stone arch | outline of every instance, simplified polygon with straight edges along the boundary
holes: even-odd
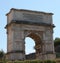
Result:
[[[24,41],[25,37],[29,36],[30,37],[35,40],[36,46],[35,45],[36,51],[36,58],[40,60],[47,59],[45,60],[50,59],[55,59],[54,43],[53,40],[53,33],[49,31],[53,31],[54,26],[55,27],[52,22],[52,15],[54,14],[50,13],[42,12],[27,10],[21,9],[14,9],[12,8],[9,13],[5,14],[7,15],[7,20],[8,18],[7,23],[6,27],[5,27],[8,33],[7,34],[7,39],[8,37],[7,44],[7,53],[6,58],[9,60],[24,60],[25,58],[25,45]]]
[[[36,54],[36,58],[41,55],[39,54],[42,53],[42,40],[39,34],[34,32],[27,32],[25,37],[29,37],[33,39],[35,42],[35,47],[34,47],[36,51],[35,56]]]

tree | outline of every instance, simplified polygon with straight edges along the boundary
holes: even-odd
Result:
[[[2,51],[0,51],[0,60],[2,60],[4,56],[4,52]]]
[[[55,38],[54,43],[55,48],[56,46],[60,45],[60,38]]]
[[[60,38],[55,38],[54,43],[56,55],[57,58],[60,58]]]

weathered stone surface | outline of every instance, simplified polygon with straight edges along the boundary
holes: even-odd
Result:
[[[9,23],[13,20],[20,20],[29,21],[41,23],[42,22],[43,23],[44,22],[45,23],[52,24],[52,13],[40,12],[36,11],[38,12],[35,11],[25,10],[11,9],[9,13],[7,14],[8,16],[8,23]]]
[[[38,12],[34,11],[24,10],[11,9],[10,13],[7,14],[7,20],[8,18],[7,23],[9,25],[6,26],[7,32],[7,59],[10,60],[24,60],[25,58],[25,37],[32,37],[30,38],[34,39],[35,43],[36,55],[36,59],[44,60],[47,59],[54,59],[55,57],[54,49],[53,34],[53,28],[52,23],[53,25],[52,20],[52,13]],[[23,19],[25,22],[24,23],[20,23]],[[27,21],[30,23],[25,23]],[[36,23],[41,23],[39,25]],[[16,21],[21,21],[19,22]],[[33,21],[33,25],[32,23]]]

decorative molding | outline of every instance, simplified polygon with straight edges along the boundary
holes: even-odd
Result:
[[[21,50],[16,50],[18,51],[13,51],[7,52],[7,54],[14,53],[25,53],[25,51]]]
[[[5,28],[6,28],[13,23],[20,24],[26,24],[33,25],[44,26],[50,26],[54,28],[56,26],[53,24],[49,24],[41,22],[40,23],[38,22],[33,22],[21,20],[12,20],[10,23],[5,26]]]

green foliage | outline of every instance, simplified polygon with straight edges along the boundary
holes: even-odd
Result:
[[[52,61],[51,60],[47,60],[47,63],[52,63]]]
[[[45,59],[44,63],[47,63]]]
[[[24,63],[24,61],[16,61],[13,63]]]
[[[1,59],[4,55],[4,52],[2,51],[0,51],[0,57]]]
[[[36,60],[32,60],[34,61],[30,61],[30,63],[38,63],[38,61]]]
[[[55,38],[54,43],[56,55],[57,58],[60,58],[60,38]]]
[[[55,38],[54,42],[54,46],[56,46],[60,45],[60,38]]]
[[[39,60],[38,63],[42,63],[44,62]]]
[[[52,63],[56,63],[56,61],[52,61]]]
[[[24,61],[11,61],[3,62],[5,61],[0,61],[0,63],[57,63],[55,61],[49,60],[42,61],[40,60],[26,60]]]
[[[0,60],[2,60],[4,56],[4,52],[2,51],[0,51]]]
[[[56,53],[56,58],[60,58],[60,53]]]
[[[30,63],[30,60],[26,60],[23,62],[27,63]]]
[[[52,61],[50,60],[45,60],[44,63],[52,63]]]
[[[0,63],[5,63],[2,61],[0,61]]]
[[[11,61],[7,61],[9,62],[5,62],[8,63],[15,63]]]

